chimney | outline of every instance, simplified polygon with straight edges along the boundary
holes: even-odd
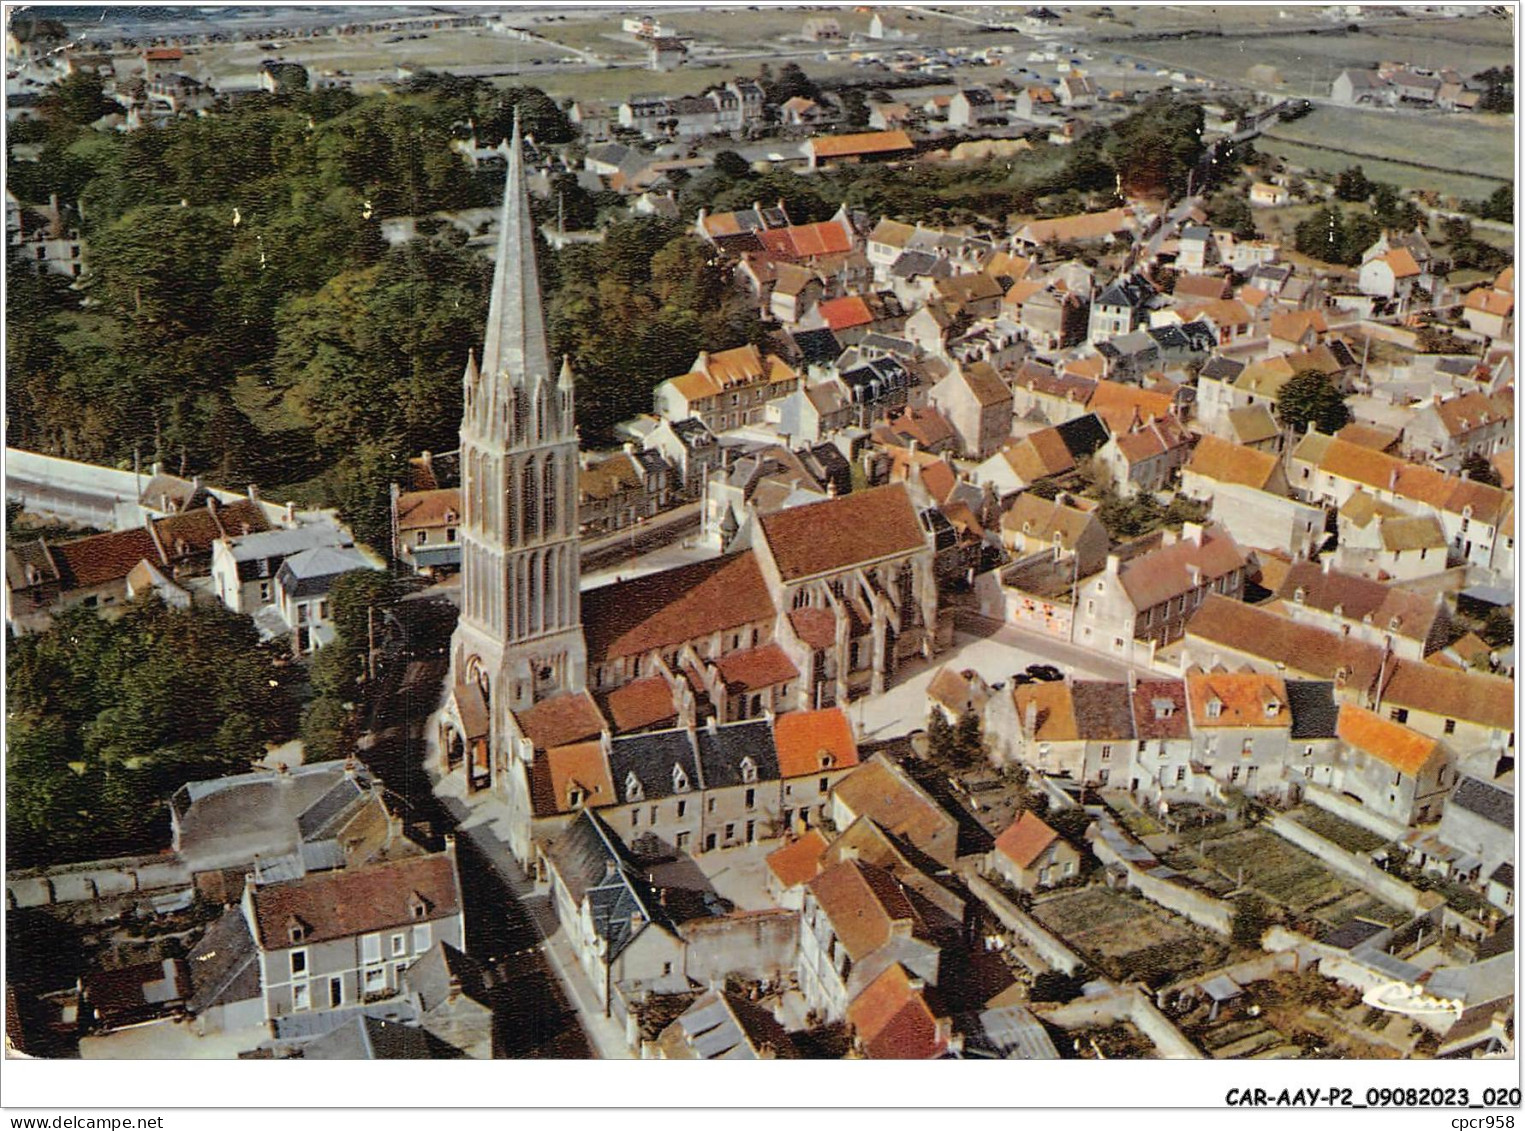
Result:
[[[257,485],[250,483],[247,488],[247,495],[250,501],[257,504],[260,500],[259,491]]]
[[[1119,572],[1122,559],[1120,555],[1113,553],[1108,553],[1106,563],[1106,573],[1115,577]]]
[[[284,521],[288,525],[295,525],[295,515],[296,503],[293,501],[287,501],[285,505]]]
[[[718,725],[716,719],[713,715],[706,719],[706,728],[709,733],[716,733]]]
[[[1330,574],[1332,567],[1332,557],[1326,556],[1322,561],[1321,565],[1323,574],[1327,576]]]
[[[1199,547],[1203,544],[1203,526],[1199,523],[1188,522],[1183,524],[1181,535],[1181,539]]]
[[[1023,715],[1023,731],[1025,736],[1030,739],[1035,735],[1038,711],[1036,701],[1030,699],[1025,707]]]

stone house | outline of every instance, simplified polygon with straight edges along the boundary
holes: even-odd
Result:
[[[995,453],[1011,436],[1013,395],[1010,389],[989,362],[974,362],[968,364],[954,365],[947,376],[932,388],[929,399],[946,417],[957,435],[962,453],[966,458],[982,460]]]
[[[461,546],[457,541],[461,516],[460,488],[443,488],[402,492],[393,484],[393,520],[394,556],[410,564],[418,572],[454,569],[460,565]]]
[[[440,941],[462,951],[465,946],[464,914],[454,844],[449,838],[444,852],[260,885],[250,876],[240,904],[257,950],[265,1020],[270,1021],[304,1012],[337,1009],[395,996],[403,990],[403,971]]]
[[[1250,448],[1211,436],[1200,437],[1181,473],[1181,494],[1212,504],[1212,519],[1242,546],[1290,552],[1295,559],[1309,556],[1325,540],[1325,516],[1322,508],[1298,502],[1288,497],[1286,479],[1280,463],[1273,453]]]
[[[1094,509],[1082,509],[1067,502],[1067,497],[1045,500],[1030,493],[1021,494],[1002,517],[1000,526],[1002,542],[1016,557],[1022,557],[1045,552],[1074,555],[1076,576],[1087,577],[1104,567],[1110,543],[1108,535]]]
[[[1205,766],[1215,781],[1253,797],[1268,796],[1287,797],[1289,788],[1295,784],[1288,773],[1290,733],[1292,718],[1285,682],[1278,676],[1252,672],[1205,672],[1188,670],[1185,680],[1193,738],[1193,761]]]
[[[1474,391],[1443,398],[1438,395],[1412,415],[1404,425],[1402,442],[1405,456],[1416,461],[1429,463],[1449,471],[1458,471],[1467,458],[1477,456],[1487,459],[1513,444],[1513,398],[1511,393],[1486,394]]]
[[[1345,702],[1340,708],[1338,734],[1345,751],[1334,769],[1331,785],[1369,810],[1404,825],[1428,824],[1439,819],[1449,787],[1455,784],[1449,754],[1441,742],[1354,704]]]
[[[1035,813],[1024,809],[1010,826],[997,838],[987,867],[1018,890],[1032,892],[1077,876],[1080,864],[1080,853],[1063,839]]]

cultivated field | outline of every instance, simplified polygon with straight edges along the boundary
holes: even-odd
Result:
[[[1092,886],[1041,899],[1034,904],[1033,914],[1046,926],[1098,966],[1108,976],[1120,980],[1163,972],[1181,975],[1199,967],[1205,969],[1222,960],[1227,949],[1224,943],[1180,917],[1173,916],[1141,897],[1109,888]]]
[[[1390,112],[1320,105],[1304,118],[1288,123],[1277,123],[1267,137],[1292,142],[1328,147],[1342,152],[1328,152],[1326,161],[1338,161],[1342,153],[1438,167],[1438,171],[1461,170],[1498,179],[1495,183],[1512,180],[1514,165],[1514,125],[1512,117],[1479,114],[1453,115]],[[1434,170],[1416,169],[1409,172],[1417,187],[1423,187],[1422,178]]]
[[[1310,916],[1335,927],[1358,917],[1399,924],[1407,919],[1403,912],[1388,908],[1325,867],[1317,858],[1268,831],[1251,828],[1206,841],[1199,850],[1208,863],[1224,877],[1254,891],[1300,915]]]
[[[1276,137],[1263,136],[1255,140],[1257,150],[1275,155],[1303,169],[1332,174],[1357,163],[1371,180],[1398,186],[1433,190],[1443,198],[1468,199],[1484,199],[1500,185],[1499,181],[1465,174],[1439,171],[1326,149],[1315,149]],[[1362,140],[1358,136],[1349,143],[1358,148]]]

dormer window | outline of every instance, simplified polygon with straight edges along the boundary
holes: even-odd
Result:
[[[1223,705],[1220,700],[1215,698],[1209,700],[1206,705],[1206,709],[1205,713],[1208,718],[1215,719],[1221,717]]]
[[[422,920],[426,918],[432,905],[421,893],[414,891],[411,896],[409,902],[409,908],[411,916],[414,920]]]
[[[823,751],[820,756],[820,769],[830,769],[834,764],[834,756],[829,752]]]
[[[1294,602],[1298,604],[1303,604],[1305,600],[1305,591],[1303,587],[1299,586],[1294,590]]]
[[[1153,701],[1154,718],[1158,720],[1167,719],[1173,717],[1175,705],[1171,700],[1157,699]]]
[[[637,802],[643,800],[644,792],[640,781],[632,771],[627,776],[625,783],[625,798],[627,802]]]
[[[289,940],[293,945],[305,941],[309,933],[309,926],[297,917],[291,915],[287,922],[287,931]]]
[[[740,765],[740,771],[743,782],[748,784],[755,783],[757,779],[757,769],[756,764],[749,756],[742,759]]]
[[[1266,703],[1265,708],[1265,714],[1267,718],[1275,718],[1278,714],[1280,710],[1280,703],[1273,699]]]
[[[567,805],[569,809],[575,809],[581,807],[586,801],[586,793],[583,789],[574,786],[568,789],[568,801]]]
[[[673,768],[672,777],[673,788],[674,792],[686,792],[691,788],[689,779],[683,767],[679,764],[675,763]]]
[[[1340,603],[1336,603],[1333,607],[1332,611],[1334,616],[1339,617],[1343,617],[1343,605]]]

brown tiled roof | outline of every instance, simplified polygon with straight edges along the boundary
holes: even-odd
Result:
[[[1385,551],[1399,553],[1420,549],[1442,549],[1448,545],[1442,526],[1435,517],[1429,515],[1413,517],[1400,515],[1381,518],[1379,522],[1379,532]]]
[[[787,712],[776,717],[773,726],[774,742],[781,778],[801,777],[858,766],[858,750],[847,715],[841,708],[831,707],[817,710]]]
[[[1391,630],[1402,636],[1423,641],[1428,637],[1439,611],[1438,600],[1355,575],[1333,570],[1325,571],[1319,563],[1305,561],[1294,564],[1277,592],[1283,600],[1329,612],[1339,609],[1339,615],[1348,620],[1359,621],[1369,617],[1375,626],[1385,631]]]
[[[1480,673],[1461,671],[1449,672],[1415,661],[1400,659],[1389,663],[1391,673],[1382,692],[1383,702],[1444,717],[1454,718],[1503,731],[1514,730],[1515,687],[1513,680]]]
[[[853,240],[846,228],[840,222],[824,221],[816,223],[761,231],[755,234],[767,251],[773,254],[798,259],[804,259],[833,254],[841,254],[852,250]]]
[[[1184,470],[1218,482],[1244,485],[1259,490],[1266,490],[1279,465],[1274,454],[1232,443],[1210,435],[1204,435],[1198,442]]]
[[[1231,293],[1231,285],[1226,277],[1184,273],[1177,277],[1172,292],[1177,298],[1193,298],[1211,300],[1225,299]]]
[[[987,362],[982,361],[959,366],[958,369],[978,404],[984,408],[1009,402],[1012,398],[1012,393],[993,367]]]
[[[1116,437],[1115,441],[1119,453],[1130,465],[1168,453],[1189,445],[1189,433],[1172,417],[1168,416],[1150,422]]]
[[[818,574],[833,573],[891,556],[915,552],[927,547],[927,538],[903,485],[891,484],[814,504],[792,507],[760,517],[760,532],[785,582]]]
[[[1060,546],[1067,551],[1072,550],[1085,531],[1100,521],[1094,511],[1084,511],[1055,500],[1046,500],[1025,491],[1000,519],[1002,528],[1039,541],[1052,542],[1057,533]]]
[[[1393,446],[1401,437],[1401,430],[1360,422],[1351,422],[1339,430],[1334,436],[1339,440],[1365,448],[1385,452]]]
[[[835,788],[835,795],[855,816],[871,818],[892,834],[899,836],[946,864],[952,864],[956,848],[952,842],[957,830],[956,820],[881,756],[875,756],[848,775]],[[948,847],[933,853],[931,841],[939,833],[949,833]]]
[[[1131,741],[1134,736],[1131,705],[1127,684],[1121,682],[1077,680],[1071,683],[1071,700],[1080,737],[1088,740],[1111,741]]]
[[[256,942],[265,950],[283,950],[295,945],[312,945],[455,915],[461,911],[461,895],[453,854],[440,853],[363,867],[309,875],[304,878],[257,887],[253,894]],[[414,902],[421,898],[425,910],[421,921],[415,914]],[[301,942],[294,942],[291,933],[294,924],[303,928]]]
[[[405,492],[399,495],[397,505],[398,527],[402,530],[438,527],[459,521],[461,513],[460,492],[459,488],[439,488],[437,489]]]
[[[1072,741],[1079,739],[1080,733],[1076,718],[1070,685],[1067,681],[1053,681],[1014,686],[1012,694],[1019,726],[1026,730],[1029,704],[1035,708],[1033,739],[1039,742]]]
[[[799,672],[782,648],[775,642],[760,647],[728,653],[717,660],[716,665],[722,679],[728,689],[746,691],[770,687],[798,678]]]
[[[1146,421],[1152,417],[1163,418],[1171,414],[1174,408],[1172,395],[1104,379],[1097,382],[1086,405],[1087,409],[1102,418],[1113,434],[1128,432],[1135,420]]]
[[[1149,609],[1191,590],[1200,582],[1193,582],[1190,567],[1197,566],[1203,580],[1208,581],[1227,575],[1247,564],[1247,557],[1227,533],[1215,527],[1207,527],[1202,530],[1200,546],[1182,536],[1176,543],[1133,558],[1121,565],[1119,581],[1136,609]]]
[[[1138,680],[1133,689],[1133,716],[1136,735],[1139,740],[1162,739],[1184,739],[1190,737],[1189,717],[1185,683],[1178,679],[1160,679],[1156,680]],[[1156,709],[1156,703],[1168,702],[1171,706],[1168,714]]]
[[[189,511],[153,521],[154,531],[171,561],[181,557],[209,554],[214,543],[222,537],[267,531],[270,527],[260,504],[247,500],[241,500],[224,506],[199,507]]]
[[[674,648],[687,641],[748,624],[772,620],[775,612],[771,597],[751,550],[737,554],[669,569],[582,593],[582,616],[589,663],[603,663],[614,659]]]
[[[1435,411],[1448,434],[1454,437],[1464,436],[1468,432],[1500,420],[1502,409],[1512,415],[1512,405],[1479,392],[1469,392],[1440,401],[1435,407]]]
[[[1115,208],[1103,212],[1080,214],[1046,220],[1031,221],[1026,227],[1027,238],[1037,243],[1079,241],[1101,238],[1119,232],[1133,232],[1139,225],[1127,208]]]
[[[830,609],[807,607],[801,609],[793,610],[788,614],[791,625],[799,638],[813,649],[824,650],[831,648],[835,645],[836,633],[836,616]]]
[[[618,452],[579,468],[577,481],[580,499],[607,499],[628,488],[641,488],[643,481],[643,476],[632,456],[624,452]]]
[[[1040,854],[1058,839],[1058,834],[1031,810],[1023,810],[1016,819],[995,841],[995,849],[1009,859],[1020,869],[1026,869],[1038,858]]]
[[[618,800],[601,742],[596,740],[551,748],[533,761],[531,775],[531,790],[536,816],[549,816],[575,810],[569,802],[572,789],[577,787],[584,795],[584,802],[589,808],[615,804]]]
[[[1030,483],[1042,478],[1064,474],[1076,466],[1074,459],[1057,428],[1044,428],[1001,449],[1002,454],[1017,475],[1025,482]]]
[[[1333,680],[1344,669],[1348,684],[1362,689],[1372,687],[1382,664],[1382,649],[1338,632],[1294,622],[1271,612],[1211,593],[1186,625],[1187,636],[1210,645],[1215,644],[1267,662],[1285,662],[1288,674]]]
[[[887,422],[892,432],[914,439],[924,448],[929,448],[952,438],[955,434],[947,418],[933,406],[908,406],[897,416]]]
[[[898,883],[883,869],[858,861],[843,861],[828,868],[809,882],[809,887],[817,902],[830,921],[834,933],[854,962],[859,962],[890,941],[893,923],[916,921],[914,909]]]
[[[769,854],[766,858],[767,867],[786,889],[807,882],[817,875],[820,863],[828,846],[827,840],[818,829],[812,828],[803,835]]]
[[[1340,704],[1337,726],[1337,736],[1348,745],[1371,755],[1404,774],[1413,776],[1420,772],[1434,755],[1439,745],[1437,741],[1349,702]]]
[[[139,562],[146,559],[157,565],[165,564],[153,539],[146,528],[134,528],[48,545],[48,551],[58,569],[60,585],[65,590],[89,588],[124,579]]]
[[[1254,672],[1189,672],[1185,678],[1192,724],[1197,727],[1287,728],[1291,723],[1291,713],[1284,680],[1278,676]],[[1209,703],[1220,704],[1216,717],[1209,713]]]
[[[848,295],[822,302],[817,305],[817,312],[828,327],[834,331],[849,329],[869,324],[874,321],[874,315],[862,297],[855,295]]]
[[[636,680],[610,692],[602,699],[605,711],[617,733],[641,730],[676,719],[677,711],[672,690],[665,679],[660,674]]]
[[[1271,337],[1285,341],[1300,342],[1310,329],[1319,334],[1327,331],[1328,325],[1322,313],[1317,311],[1291,310],[1272,314],[1269,323],[1269,332]]]
[[[923,991],[915,987],[903,967],[895,962],[875,978],[848,1006],[847,1016],[867,1057],[878,1060],[927,1060],[939,1058],[947,1052],[947,1042],[938,1025],[938,1020]]]
[[[599,735],[607,725],[595,702],[587,692],[576,692],[558,695],[542,700],[526,710],[513,712],[522,735],[530,740],[537,751],[570,744]]]
[[[1418,276],[1421,271],[1411,252],[1406,248],[1399,247],[1388,251],[1382,258],[1391,268],[1396,278],[1402,278]]]
[[[818,159],[866,155],[914,150],[914,145],[903,130],[886,131],[810,138],[808,142]]]

